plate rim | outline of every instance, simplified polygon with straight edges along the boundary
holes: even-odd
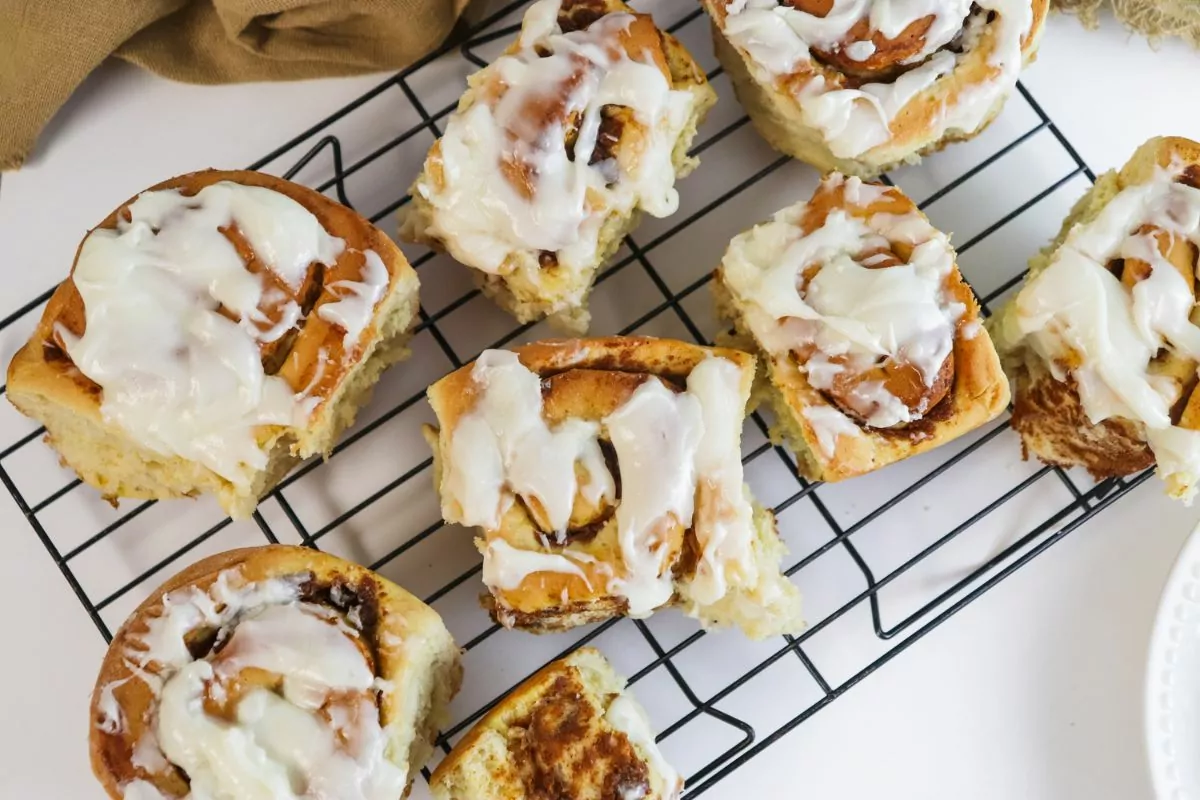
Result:
[[[1175,762],[1166,755],[1162,746],[1172,735],[1161,725],[1170,716],[1170,711],[1161,708],[1158,699],[1164,691],[1174,691],[1173,683],[1163,679],[1176,666],[1168,663],[1168,657],[1178,649],[1178,643],[1169,640],[1168,631],[1176,610],[1184,603],[1197,603],[1184,596],[1184,590],[1190,584],[1200,584],[1200,565],[1200,524],[1196,524],[1188,535],[1173,562],[1156,606],[1146,661],[1143,691],[1143,741],[1154,794],[1157,798],[1173,797],[1182,788],[1177,773],[1175,778],[1169,777],[1169,767]]]

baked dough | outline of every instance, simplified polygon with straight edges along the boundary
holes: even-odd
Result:
[[[393,241],[361,216],[314,191],[260,172],[207,170],[167,180],[121,205],[83,240],[70,275],[51,298],[33,335],[8,366],[7,397],[20,411],[46,425],[48,442],[81,478],[107,496],[163,499],[213,493],[230,516],[247,517],[262,497],[302,458],[331,450],[340,432],[350,425],[384,368],[408,355],[406,343],[418,309],[418,278]],[[289,256],[303,258],[312,239],[331,247],[326,263],[286,264],[296,270],[292,284],[275,271]],[[90,310],[75,280],[81,257],[95,273],[84,288],[98,303]],[[207,270],[235,253],[245,268],[235,263],[206,291]],[[179,234],[189,215],[214,217],[210,228]],[[153,203],[173,204],[161,221],[167,234],[157,235],[148,220],[161,214]],[[244,312],[229,311],[249,290],[262,306]],[[277,411],[271,423],[258,424],[268,389]],[[233,211],[218,220],[224,204],[244,203],[243,232]],[[254,400],[246,409],[229,405],[244,392]],[[186,248],[216,248],[192,262]],[[130,223],[130,208],[141,199],[141,220]],[[253,368],[251,345],[259,349],[262,368]],[[161,307],[161,316],[148,315],[143,308]],[[139,330],[124,323],[133,317],[143,324]],[[206,415],[210,425],[189,421]],[[220,359],[239,367],[214,366]],[[164,342],[179,339],[174,352]],[[80,367],[70,350],[90,366]],[[126,233],[115,236],[119,219]],[[252,360],[244,365],[234,353]]]
[[[886,0],[702,0],[712,20],[715,53],[730,76],[735,92],[759,132],[775,149],[822,169],[868,178],[980,133],[997,114],[1015,85],[1021,67],[1034,60],[1048,8],[1048,0],[925,0],[900,6]]]
[[[1084,467],[1097,479],[1133,474],[1156,464],[1171,496],[1190,500],[1200,477],[1200,398],[1195,391],[1200,344],[1195,286],[1200,230],[1200,144],[1176,136],[1146,141],[1121,170],[1104,173],[1072,209],[1055,240],[1030,261],[1028,279],[1017,295],[989,323],[1007,371],[1016,385],[1012,426],[1020,434],[1025,452],[1051,465]]]
[[[394,800],[406,794],[413,778],[431,755],[437,730],[448,722],[448,706],[460,683],[459,652],[438,614],[411,594],[364,568],[318,551],[288,545],[233,550],[200,560],[163,584],[128,618],[111,643],[97,681],[90,709],[90,750],[93,771],[113,800],[163,800],[196,796],[227,800],[245,797],[252,787],[272,797],[271,787],[320,787],[322,796],[367,800]]]
[[[468,78],[469,86],[411,189],[411,201],[401,212],[401,238],[445,251],[471,269],[481,290],[522,323],[547,318],[565,332],[582,333],[588,328],[587,296],[600,267],[614,254],[644,211],[660,218],[674,212],[679,202],[674,183],[699,163],[687,153],[697,127],[717,98],[698,65],[678,41],[655,26],[649,15],[635,13],[619,0],[538,0],[527,10],[519,39],[494,63]]]
[[[979,306],[957,269],[949,242],[899,189],[834,174],[824,178],[811,200],[779,211],[773,219],[733,238],[713,282],[719,315],[732,324],[731,340],[759,351],[766,367],[755,394],[774,410],[773,436],[792,447],[801,473],[810,480],[835,481],[866,473],[946,443],[1003,413],[1010,393],[989,335],[982,329]]]
[[[568,798],[572,800],[676,800],[683,788],[683,779],[665,760],[656,745],[645,714],[616,672],[596,649],[583,648],[541,670],[507,696],[465,735],[434,772],[429,783],[435,800],[522,800],[545,797]]]
[[[785,550],[776,532],[773,515],[755,504],[743,482],[739,445],[745,406],[753,382],[754,360],[744,352],[652,338],[614,337],[537,343],[509,351],[486,351],[476,360],[430,387],[428,394],[441,428],[426,431],[435,455],[435,477],[446,521],[480,528],[476,543],[484,556],[485,605],[501,625],[539,632],[562,630],[624,614],[642,616],[674,603],[706,626],[737,625],[753,639],[802,629],[799,594],[779,569]]]

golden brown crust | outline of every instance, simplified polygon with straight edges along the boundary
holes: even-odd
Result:
[[[473,278],[483,293],[522,323],[533,322],[548,316],[556,329],[573,334],[586,333],[589,320],[586,301],[599,268],[617,252],[625,236],[639,225],[641,212],[636,209],[627,215],[612,211],[601,225],[598,245],[593,264],[582,270],[569,270],[559,266],[554,253],[513,252],[496,274],[472,269]],[[672,89],[689,91],[694,95],[691,118],[673,149],[672,158],[677,177],[688,175],[698,162],[687,154],[698,127],[717,98],[700,66],[678,39],[657,28],[649,15],[639,14],[620,0],[566,0],[559,12],[559,24],[564,32],[581,29],[608,13],[634,14],[639,52],[650,52],[669,80]],[[400,238],[444,251],[448,248],[445,240],[428,232],[434,209],[417,188],[421,183],[442,184],[440,140],[430,148],[422,174],[414,181],[409,205],[400,212]],[[618,124],[610,130],[603,127],[596,147],[612,149],[619,160],[626,154],[635,159],[641,144],[634,132],[635,127]],[[460,114],[480,99],[474,76],[470,88],[458,105]],[[537,263],[537,280],[531,280],[522,266]],[[515,40],[505,52],[509,54],[519,51],[519,43]],[[606,106],[611,111],[622,111],[619,106]],[[652,34],[658,41],[648,41]]]
[[[1082,466],[1097,480],[1137,473],[1154,465],[1154,457],[1137,425],[1121,418],[1110,418],[1095,426],[1087,419],[1074,381],[1057,381],[1044,369],[1031,376],[1029,368],[1022,367],[1015,377],[1016,388],[1011,424],[1021,438],[1026,457],[1032,455],[1045,463],[1063,467]]]
[[[1005,367],[1016,385],[1011,425],[1019,433],[1026,456],[1031,455],[1048,464],[1064,467],[1081,466],[1097,479],[1135,474],[1156,464],[1140,422],[1114,417],[1095,425],[1087,418],[1074,380],[1058,381],[1042,358],[1022,342],[1001,347]],[[1187,166],[1179,181],[1200,187],[1200,144],[1182,137],[1158,137],[1145,142],[1121,169],[1099,176],[1093,188],[1076,203],[1054,240],[1030,261],[1030,278],[1047,268],[1073,228],[1094,220],[1118,192],[1150,180],[1157,170],[1179,162]],[[1180,379],[1182,396],[1173,413],[1181,425],[1195,426],[1194,406],[1198,395],[1194,390],[1195,363],[1174,352],[1168,352],[1151,364],[1151,371]],[[1016,314],[1015,299],[999,312],[989,326],[998,332],[998,341],[1004,343],[1005,329]]]
[[[402,588],[363,567],[319,551],[294,546],[276,545],[232,550],[202,559],[161,584],[128,618],[114,636],[101,666],[90,705],[90,749],[92,770],[113,800],[121,800],[124,785],[135,778],[150,781],[170,797],[180,797],[189,790],[184,774],[172,766],[156,774],[131,764],[137,743],[148,730],[155,700],[152,690],[132,670],[126,654],[138,651],[149,620],[162,614],[164,596],[189,587],[206,590],[224,573],[234,571],[244,584],[292,576],[302,577],[301,598],[346,612],[356,607],[359,629],[373,659],[376,674],[402,687],[412,680],[429,681],[428,691],[416,698],[418,706],[401,690],[380,693],[380,721],[389,739],[391,756],[409,768],[410,778],[429,755],[437,728],[446,722],[448,704],[462,679],[457,649],[438,614]],[[102,699],[108,689],[123,714],[120,729],[109,733],[103,727]]]
[[[940,150],[949,143],[971,139],[978,135],[1000,111],[1006,98],[1000,96],[977,130],[971,133],[950,129],[939,135],[935,129],[945,109],[995,73],[989,62],[994,36],[990,29],[977,46],[960,57],[954,75],[917,95],[890,123],[891,139],[852,158],[841,158],[833,154],[820,132],[804,123],[791,83],[796,82],[792,76],[783,76],[773,80],[751,62],[751,57],[735,45],[724,34],[727,0],[701,0],[712,21],[714,45],[719,61],[729,74],[738,99],[748,112],[757,130],[771,146],[783,153],[812,164],[822,171],[837,171],[866,178],[873,177],[903,164],[918,161],[920,156]],[[1049,0],[1031,0],[1033,19],[1029,34],[1022,41],[1022,55],[1026,65],[1034,61],[1049,6]],[[825,77],[835,76],[828,86],[853,88],[863,82],[862,77],[851,74],[838,78],[835,70],[825,70]],[[884,83],[895,79],[884,74]]]
[[[329,233],[343,239],[347,246],[332,268],[315,267],[301,292],[308,312],[301,331],[264,350],[264,366],[286,380],[295,392],[306,390],[320,400],[304,430],[262,425],[257,436],[271,462],[255,485],[252,498],[242,497],[229,482],[202,466],[178,457],[164,457],[136,443],[101,417],[102,390],[74,367],[54,329],[60,324],[76,335],[84,333],[83,301],[69,275],[53,294],[30,340],[19,350],[8,366],[7,395],[17,408],[47,425],[47,440],[82,479],[111,497],[168,498],[215,491],[230,514],[246,516],[256,499],[283,476],[299,457],[327,451],[347,424],[382,368],[406,354],[402,344],[415,318],[417,277],[400,250],[388,237],[355,212],[310,189],[267,174],[247,171],[206,170],[172,178],[146,190],[178,189],[188,196],[220,180],[261,187],[286,195],[310,211]],[[359,279],[367,249],[377,252],[390,275],[390,284],[350,358],[343,359],[343,331],[315,314],[317,308],[338,298],[321,287],[337,281]],[[235,229],[229,233],[253,272],[263,271]],[[93,230],[112,227],[137,196],[115,209]],[[140,472],[104,467],[126,458],[143,463]],[[320,364],[320,350],[326,354],[323,378],[310,388]]]
[[[437,767],[429,782],[438,800],[483,800],[483,795],[470,791],[487,776],[487,798],[534,800],[623,800],[643,787],[647,795],[652,784],[651,766],[626,735],[604,720],[607,705],[623,687],[597,650],[586,648],[548,665],[518,686],[476,724]],[[504,752],[495,756],[501,742]]]

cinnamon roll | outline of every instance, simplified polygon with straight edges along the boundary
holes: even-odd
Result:
[[[1021,437],[1025,451],[1049,464],[1084,467],[1097,478],[1127,475],[1155,465],[1171,496],[1190,501],[1200,480],[1200,394],[1195,391],[1200,360],[1200,318],[1196,304],[1197,253],[1200,246],[1200,144],[1183,138],[1155,138],[1142,145],[1122,169],[1102,175],[1068,215],[1057,238],[1031,261],[1027,281],[1013,300],[990,322],[1007,370],[1014,379],[1016,390],[1012,424]]]
[[[674,180],[690,172],[698,161],[686,155],[699,123],[716,98],[702,71],[678,41],[657,28],[649,15],[635,13],[619,0],[538,0],[527,10],[519,37],[497,61],[469,78],[469,88],[428,155],[424,169],[411,188],[412,202],[402,211],[401,237],[441,249],[472,269],[481,290],[523,323],[547,316],[564,331],[581,332],[588,328],[587,296],[599,267],[614,254],[643,211],[659,218],[674,213],[679,203]]]
[[[1006,408],[1010,392],[992,343],[982,327],[978,303],[958,272],[950,243],[899,189],[832,174],[821,182],[810,201],[781,210],[773,219],[733,238],[714,279],[719,313],[733,324],[735,336],[759,349],[767,368],[759,395],[773,407],[776,419],[774,434],[790,443],[801,471],[810,480],[834,481],[862,474],[938,446],[995,418]]]
[[[537,798],[569,798],[573,800],[677,800],[683,788],[683,779],[661,754],[645,713],[599,650],[582,648],[542,669],[507,696],[465,735],[431,775],[430,787],[435,800],[533,800]]]
[[[918,161],[920,155],[975,136],[999,113],[1022,68],[1034,59],[1047,12],[1048,0],[923,0],[901,3],[894,0],[702,0],[712,19],[716,53],[732,80],[736,94],[762,136],[777,150],[827,170],[870,178],[901,163]]]
[[[437,729],[448,721],[448,705],[460,681],[459,651],[438,615],[408,592],[363,568],[323,553],[299,547],[274,546],[231,551],[201,560],[167,582],[134,612],[114,637],[103,663],[91,704],[90,750],[93,770],[113,800],[242,800],[246,798],[337,798],[341,800],[396,800],[406,794],[416,772],[431,755]]]
[[[19,410],[41,422],[64,463],[108,497],[167,498],[213,493],[232,517],[249,516],[258,501],[303,457],[330,451],[339,433],[350,424],[384,367],[407,355],[406,339],[417,314],[418,277],[393,242],[365,219],[316,192],[271,176],[254,172],[208,170],[170,179],[125,202],[82,240],[70,275],[53,294],[33,335],[8,366],[7,397]]]
[[[487,608],[502,625],[540,632],[560,630],[621,615],[643,616],[672,603],[707,626],[737,625],[755,639],[800,628],[799,595],[779,569],[784,550],[771,514],[755,505],[743,480],[739,438],[754,372],[754,358],[741,352],[650,338],[615,338],[541,342],[511,351],[486,350],[476,361],[431,386],[428,395],[441,427],[426,431],[435,452],[435,477],[446,521],[479,528]]]

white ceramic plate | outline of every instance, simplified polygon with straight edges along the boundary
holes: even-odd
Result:
[[[1200,800],[1200,532],[1199,527],[1189,537],[1176,560],[1161,597],[1151,639],[1145,686],[1145,729],[1148,758],[1156,795],[1161,800]]]

